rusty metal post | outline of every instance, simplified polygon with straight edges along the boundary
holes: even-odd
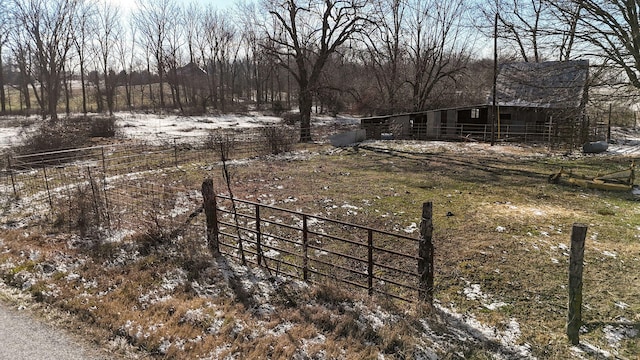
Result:
[[[49,183],[47,174],[46,170],[46,166],[43,166],[43,172],[48,198],[49,204],[52,211],[53,209],[53,205],[52,200]]]
[[[371,296],[373,295],[373,269],[374,265],[373,258],[373,231],[372,229],[368,229],[368,272],[367,270],[368,276],[368,295]]]
[[[303,279],[304,281],[308,281],[308,222],[307,215],[303,214],[303,254]]]
[[[258,265],[262,265],[263,258],[262,249],[261,239],[262,237],[261,228],[260,209],[260,205],[256,203],[255,209],[256,231],[256,243],[257,259]]]
[[[110,210],[107,185],[107,175],[106,158],[105,153],[104,146],[101,147],[102,169],[102,181],[104,197],[105,205],[105,213],[107,220],[107,225],[110,230],[111,228],[111,221]]]

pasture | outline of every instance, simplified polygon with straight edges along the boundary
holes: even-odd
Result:
[[[245,268],[230,260],[211,259],[203,245],[202,232],[170,240],[157,235],[149,225],[140,225],[141,230],[87,243],[60,216],[34,204],[3,202],[0,269],[5,282],[32,294],[41,305],[57,309],[84,323],[105,347],[118,347],[117,340],[160,357],[192,358],[196,356],[216,358],[269,355],[263,357],[362,358],[429,358],[430,353],[442,358],[596,358],[608,355],[631,359],[638,356],[640,265],[640,205],[631,193],[602,191],[547,183],[548,175],[564,167],[586,175],[627,169],[634,158],[620,155],[565,155],[530,146],[400,141],[366,142],[357,147],[337,149],[323,144],[298,144],[291,153],[277,156],[251,156],[228,163],[230,181],[226,183],[216,156],[186,157],[176,171],[170,151],[155,171],[136,172],[135,183],[163,181],[175,207],[186,196],[197,205],[197,191],[203,178],[213,178],[217,191],[227,193],[228,184],[237,198],[417,237],[422,202],[433,201],[435,260],[435,305],[434,309],[355,291],[343,292],[329,281],[323,286],[311,286],[255,268]],[[588,225],[585,253],[582,346],[572,347],[565,336],[568,295],[569,240],[574,222]],[[137,209],[141,223],[154,218],[141,207]],[[139,198],[132,191],[124,202]]]

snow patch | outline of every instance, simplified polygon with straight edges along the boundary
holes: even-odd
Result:
[[[608,343],[611,347],[616,348],[620,346],[620,342],[626,339],[630,339],[638,337],[638,330],[630,323],[628,324],[612,324],[606,325],[603,329],[604,336]]]

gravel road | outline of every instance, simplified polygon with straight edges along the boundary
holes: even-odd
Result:
[[[0,302],[0,359],[23,360],[23,359],[44,360],[54,359],[59,360],[99,360],[111,359],[103,355],[99,355],[98,351],[91,348],[89,344],[82,344],[64,331],[53,327],[36,318],[27,311],[18,311]]]

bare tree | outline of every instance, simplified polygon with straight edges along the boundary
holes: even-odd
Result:
[[[33,61],[29,47],[27,44],[26,35],[21,31],[12,31],[10,34],[11,49],[13,57],[19,70],[18,81],[17,87],[20,93],[20,110],[26,109],[27,111],[31,110],[31,97],[29,88],[31,85],[35,91],[35,85],[31,75],[32,73]]]
[[[365,62],[370,62],[380,95],[384,100],[382,104],[390,111],[397,111],[399,106],[398,100],[402,97],[401,89],[405,83],[402,73],[406,53],[404,45],[407,28],[407,19],[409,11],[407,1],[401,0],[375,0],[374,5],[374,14],[372,18],[374,25],[373,31],[365,33],[365,42],[367,49]]]
[[[238,35],[237,30],[233,23],[230,14],[210,6],[206,8],[204,14],[201,19],[202,23],[203,34],[198,41],[204,64],[207,72],[209,87],[209,97],[214,107],[225,111],[226,93],[232,82],[233,73],[232,64],[232,58],[236,57],[241,42],[237,41]]]
[[[116,44],[116,48],[119,64],[122,70],[119,77],[123,84],[125,89],[125,96],[128,109],[131,110],[133,106],[132,83],[132,78],[134,69],[134,65],[136,60],[135,41],[136,34],[135,27],[131,26],[129,29],[130,32],[128,36],[124,34],[117,39]]]
[[[24,31],[29,48],[35,59],[36,68],[32,75],[40,82],[40,94],[38,98],[42,111],[43,118],[50,116],[50,121],[58,121],[57,106],[61,91],[63,69],[73,42],[73,28],[72,23],[77,11],[79,0],[14,0],[12,9],[15,21]]]
[[[242,41],[244,45],[244,51],[245,58],[244,63],[247,88],[252,88],[252,91],[247,91],[247,98],[253,98],[253,92],[255,90],[255,100],[259,109],[263,99],[261,82],[262,83],[263,74],[259,70],[264,54],[260,49],[261,35],[259,25],[260,21],[257,6],[252,2],[243,2],[238,4],[236,19],[241,24],[240,28],[242,33]]]
[[[498,35],[503,56],[510,58],[518,58],[525,62],[539,62],[551,59],[563,61],[572,59],[573,51],[576,45],[576,27],[583,7],[575,0],[498,0],[487,2],[481,2],[476,9],[476,27],[488,38],[493,38],[494,22],[497,14]]]
[[[9,4],[7,0],[0,0],[0,9],[4,9],[0,14],[0,114],[4,115],[6,112],[6,101],[5,86],[4,71],[3,50],[9,39],[10,27],[10,20],[7,11],[9,7]]]
[[[217,28],[219,48],[218,57],[215,59],[218,64],[219,76],[219,86],[220,90],[219,97],[221,110],[225,112],[226,94],[226,89],[230,87],[230,78],[227,84],[226,76],[230,73],[229,68],[232,62],[230,57],[236,55],[237,51],[236,52],[238,42],[235,41],[236,35],[236,30],[229,19],[229,18],[226,14],[221,17]]]
[[[300,141],[305,142],[311,140],[311,112],[313,101],[313,96],[319,84],[320,77],[328,58],[357,33],[368,23],[366,11],[368,2],[364,0],[311,0],[307,1],[293,0],[285,0],[277,2],[264,1],[264,5],[272,21],[266,21],[264,25],[273,25],[265,29],[268,39],[265,50],[276,59],[278,64],[290,72],[297,84],[299,92],[298,101],[301,122],[300,127]]]
[[[165,48],[164,62],[168,76],[167,78],[170,88],[172,97],[173,105],[176,106],[184,113],[184,110],[181,99],[180,88],[180,82],[178,78],[178,68],[183,64],[183,51],[182,53],[184,28],[181,19],[184,14],[180,8],[176,7],[175,12],[176,17],[170,20],[167,27],[167,40]]]
[[[159,86],[160,106],[165,108],[164,86],[166,66],[165,62],[166,58],[165,49],[167,45],[169,28],[176,25],[174,23],[179,17],[179,9],[173,0],[137,0],[138,9],[133,13],[134,22],[137,27],[142,38],[141,40],[146,48],[153,57],[159,78]]]
[[[579,18],[579,37],[590,45],[593,50],[591,53],[602,58],[605,65],[613,67],[624,72],[632,85],[640,90],[640,16],[640,3],[635,0],[573,0],[574,6],[584,9]]]
[[[219,56],[218,54],[220,50],[218,37],[219,35],[217,30],[220,17],[219,11],[215,8],[210,6],[205,9],[204,14],[201,19],[201,26],[203,30],[203,34],[199,39],[199,46],[208,79],[209,93],[208,98],[215,108],[217,108],[218,92],[219,88],[217,79],[216,60]]]
[[[408,55],[412,70],[411,76],[408,80],[413,90],[413,106],[415,110],[422,110],[429,107],[429,102],[433,102],[434,91],[440,83],[448,79],[455,79],[465,69],[470,58],[469,44],[461,32],[462,30],[461,24],[464,19],[465,9],[463,0],[413,0],[411,4],[413,8],[412,17],[409,27],[409,34]]]
[[[113,115],[115,94],[117,83],[117,77],[114,70],[115,64],[115,55],[116,45],[119,39],[123,37],[123,31],[119,21],[120,15],[119,9],[112,4],[105,1],[100,6],[99,11],[97,11],[98,30],[96,34],[98,56],[100,65],[99,69],[102,73],[104,82],[104,92],[109,115]]]
[[[86,68],[88,61],[87,49],[95,31],[95,19],[96,9],[93,2],[83,1],[79,4],[78,15],[74,22],[73,40],[80,70],[80,75],[82,98],[82,110],[85,115],[88,111],[87,106],[86,75]]]
[[[550,7],[546,0],[510,0],[510,1],[498,1],[498,19],[503,39],[514,44],[523,60],[526,62],[539,62],[542,60],[541,49],[544,36],[542,25],[544,12],[549,11]]]
[[[578,24],[583,8],[582,3],[571,0],[562,0],[548,3],[552,6],[553,19],[551,23],[556,24],[556,28],[552,32],[556,38],[555,45],[559,53],[558,60],[565,61],[573,59],[574,50],[578,42],[577,31]]]

